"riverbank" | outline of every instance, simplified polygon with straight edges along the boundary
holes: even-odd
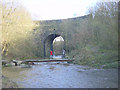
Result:
[[[2,88],[18,88],[18,85],[7,77],[3,76],[2,77]]]
[[[92,67],[97,68],[103,68],[105,69],[116,68],[120,67],[118,63],[120,62],[118,58],[118,51],[116,50],[112,51],[114,50],[103,50],[96,48],[98,49],[88,47],[84,47],[86,48],[82,48],[81,50],[75,50],[71,52],[68,54],[69,58],[74,58],[75,62],[74,60],[73,64],[83,65]]]

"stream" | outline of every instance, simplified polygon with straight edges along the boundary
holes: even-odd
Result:
[[[20,68],[19,66],[5,67],[2,70],[3,75],[4,75],[10,79],[16,82],[17,83],[19,88],[118,88],[118,69],[100,69],[90,68],[86,66],[75,65],[73,64],[61,63],[59,64],[51,62],[47,63],[46,62],[42,63],[36,63],[36,65],[33,65],[32,68]]]

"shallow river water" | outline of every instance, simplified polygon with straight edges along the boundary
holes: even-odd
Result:
[[[59,64],[51,63],[52,62],[48,63],[43,63],[37,64],[32,66],[32,68],[28,68],[12,67],[7,67],[3,68],[3,72],[2,70],[3,75],[7,76],[8,77],[12,80],[16,82],[18,84],[19,88],[118,88],[118,70],[116,69],[97,69],[91,68],[84,66],[77,65],[71,64],[67,64],[63,63]]]

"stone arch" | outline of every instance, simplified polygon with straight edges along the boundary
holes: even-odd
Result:
[[[52,34],[48,35],[44,40],[43,47],[44,51],[43,49],[44,55],[45,58],[46,56],[46,47],[47,45],[50,46],[50,50],[54,51],[53,50],[53,41],[55,38],[61,36],[64,40],[64,37],[62,35],[58,34]]]

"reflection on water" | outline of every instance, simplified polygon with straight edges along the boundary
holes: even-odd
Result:
[[[38,64],[31,67],[33,68],[29,68],[11,67],[7,67],[3,68],[3,75],[7,76],[8,77],[12,80],[16,82],[20,88],[99,88],[103,87],[104,88],[108,88],[112,87],[113,88],[117,88],[118,86],[118,73],[117,69],[109,69],[105,70],[101,69],[95,69],[77,65],[69,64],[70,65],[63,63],[59,64],[51,63],[35,63]]]

